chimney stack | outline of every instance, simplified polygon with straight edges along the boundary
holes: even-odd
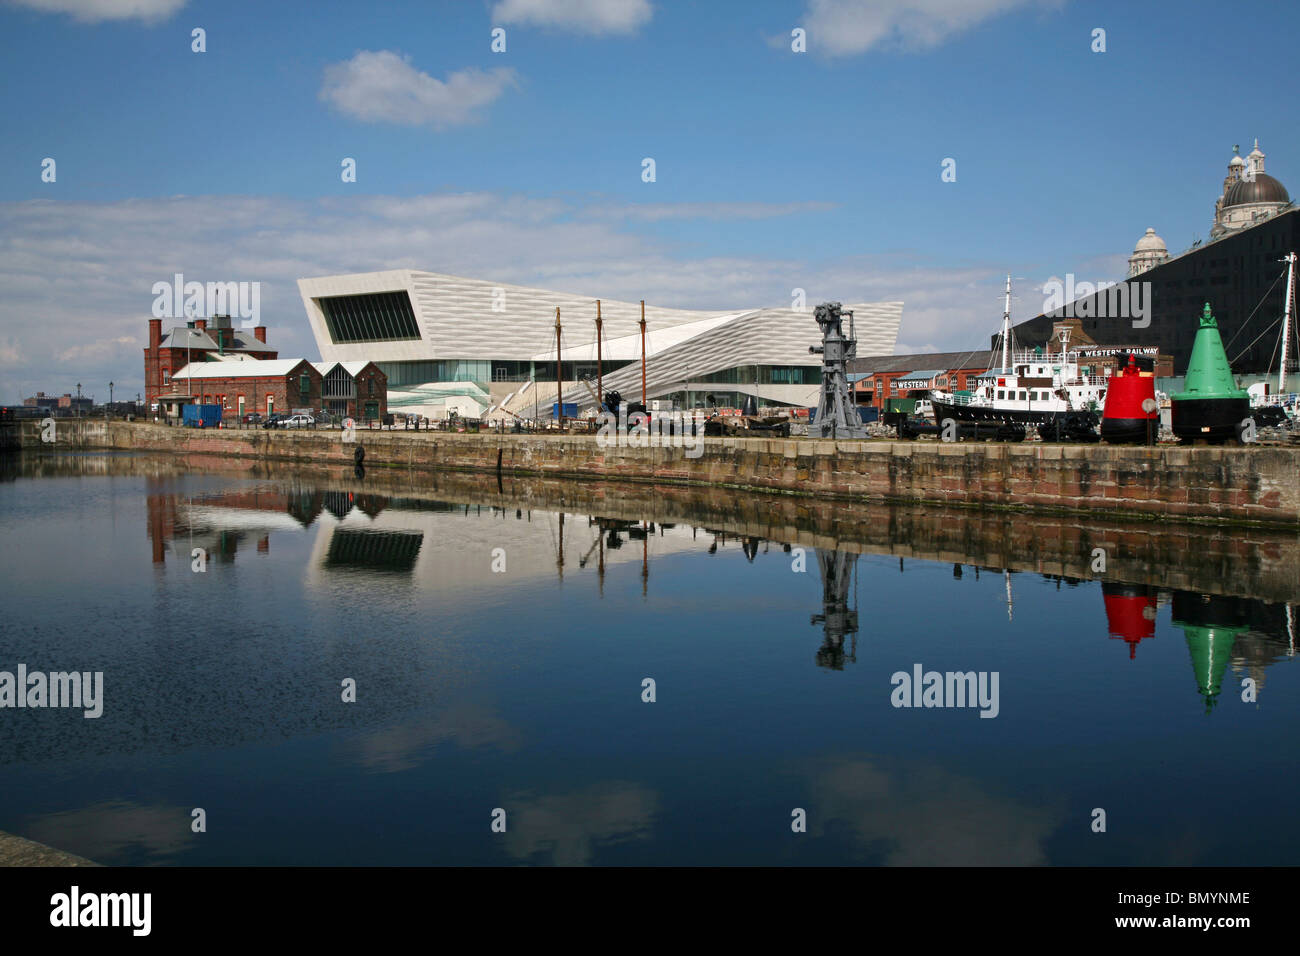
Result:
[[[152,318],[148,320],[149,330],[149,351],[156,354],[160,347],[161,339],[161,328],[162,320],[159,318]]]
[[[254,336],[259,342],[264,343],[266,342],[266,330],[264,326],[257,325],[253,330]]]
[[[200,331],[206,331],[207,323],[207,319],[195,319],[195,328]]]

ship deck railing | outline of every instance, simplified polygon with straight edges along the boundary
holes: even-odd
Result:
[[[1256,398],[1252,398],[1251,407],[1277,406],[1290,406],[1296,404],[1297,400],[1297,393],[1273,393],[1268,395]]]
[[[945,392],[937,392],[941,396],[938,400],[949,404],[958,405],[966,405],[971,404],[971,395],[961,395]],[[935,399],[927,399],[932,401]]]

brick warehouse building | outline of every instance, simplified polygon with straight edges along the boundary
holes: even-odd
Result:
[[[196,362],[178,369],[171,382],[177,393],[195,402],[221,405],[224,417],[231,415],[241,418],[249,412],[288,414],[298,409],[307,409],[314,413],[324,409],[342,417],[352,417],[360,421],[382,418],[387,412],[387,378],[373,362],[356,363],[353,370],[340,363],[313,363],[304,359],[256,360],[227,357],[216,361]]]
[[[323,362],[311,363],[322,376],[323,409],[336,416],[351,417],[359,421],[380,420],[387,414],[387,376],[374,362],[364,361],[348,362]]]
[[[907,398],[914,390],[936,388],[959,390],[970,388],[974,379],[987,371],[994,357],[990,350],[968,350],[963,352],[927,353],[903,355],[866,356],[850,361],[848,371],[857,404],[883,408],[886,398]]]
[[[145,401],[148,406],[155,404],[161,394],[172,392],[171,378],[175,372],[191,362],[199,362],[229,354],[262,360],[275,360],[279,353],[266,347],[266,329],[262,326],[254,327],[252,337],[233,328],[230,316],[217,316],[210,319],[195,319],[182,326],[173,327],[165,336],[162,331],[162,320],[155,318],[148,320],[149,333],[148,346],[144,350],[145,374]]]

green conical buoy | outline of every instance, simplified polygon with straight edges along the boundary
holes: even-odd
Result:
[[[1217,324],[1208,301],[1204,306],[1185,377],[1185,390],[1172,396],[1172,426],[1176,435],[1185,442],[1199,439],[1217,442],[1238,437],[1244,421],[1249,415],[1248,393],[1237,386],[1230,367]]]
[[[1174,395],[1173,399],[1226,398],[1248,398],[1247,391],[1238,388],[1230,368],[1217,323],[1207,302],[1204,307],[1185,378],[1185,391]]]

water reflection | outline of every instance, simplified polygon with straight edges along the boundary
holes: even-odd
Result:
[[[841,505],[703,490],[422,475],[241,466],[238,471],[126,457],[92,464],[37,462],[1,489],[0,527],[27,561],[13,567],[12,609],[0,661],[104,667],[110,694],[102,721],[85,721],[49,711],[22,714],[22,732],[0,738],[0,763],[20,781],[0,795],[0,827],[105,862],[207,862],[208,844],[187,837],[190,783],[221,773],[257,794],[257,822],[241,821],[278,863],[310,856],[278,832],[307,792],[337,797],[301,824],[303,846],[333,846],[334,832],[384,819],[475,820],[473,834],[429,828],[380,846],[359,843],[334,862],[412,862],[412,848],[446,847],[456,862],[737,861],[736,845],[680,821],[699,805],[736,807],[729,825],[750,840],[785,829],[790,806],[809,807],[809,840],[789,851],[791,861],[921,864],[1095,862],[1107,843],[1069,844],[1092,807],[1118,805],[1121,797],[1097,793],[1110,777],[1140,786],[1167,819],[1138,843],[1162,861],[1188,832],[1198,836],[1184,863],[1223,859],[1238,831],[1197,829],[1217,812],[1179,808],[1169,795],[1199,785],[1225,803],[1241,796],[1203,777],[1205,751],[1254,760],[1249,785],[1270,788],[1290,731],[1279,722],[1296,689],[1276,665],[1294,660],[1300,548],[1295,535],[958,512],[909,506]],[[997,721],[951,711],[891,710],[889,673],[914,664],[1002,671],[1004,703]],[[65,774],[84,795],[74,804],[39,787],[46,774]],[[511,827],[486,845],[486,807],[505,806]],[[41,590],[62,561],[81,589]],[[658,678],[661,697],[652,707],[638,698],[642,676]],[[1260,707],[1235,706],[1242,678],[1251,678]],[[339,680],[348,676],[361,688],[356,705],[340,704]],[[75,527],[79,549],[39,551],[46,536],[65,541]],[[1281,849],[1298,845],[1294,823],[1269,832]],[[190,573],[194,548],[209,553],[207,576]],[[1111,558],[1104,574],[1089,567],[1098,546]],[[130,477],[132,482],[79,481],[84,473]],[[258,857],[258,849],[232,848],[224,862]],[[1126,739],[1123,728],[1140,722],[1150,738]],[[1221,768],[1224,782],[1243,778],[1236,765]],[[242,812],[236,792],[223,812]]]
[[[714,526],[443,501],[295,485],[287,488],[265,483],[217,493],[182,496],[161,480],[148,495],[148,529],[156,563],[183,541],[187,560],[190,546],[204,547],[221,562],[233,562],[243,542],[255,538],[257,553],[268,553],[272,534],[299,534],[312,528],[318,531],[307,568],[309,582],[322,587],[322,577],[336,571],[404,576],[428,588],[458,583],[468,586],[483,580],[482,568],[468,569],[462,562],[467,551],[486,556],[501,540],[492,522],[505,521],[532,527],[538,533],[510,544],[511,574],[552,574],[562,582],[566,570],[595,570],[598,593],[602,596],[610,564],[638,563],[643,597],[649,595],[652,561],[691,551],[711,556],[738,548],[749,565],[770,555],[774,543],[782,560],[790,561],[791,543]],[[1197,687],[1207,712],[1215,708],[1229,664],[1263,688],[1266,668],[1295,655],[1294,604],[1104,580],[1100,589],[1107,635],[1128,645],[1128,659],[1136,660],[1139,644],[1156,639],[1158,611],[1171,607],[1171,621],[1185,636]],[[814,656],[817,666],[837,671],[857,661],[857,551],[815,547],[821,590],[821,610],[809,619],[822,627],[823,639]],[[1013,570],[974,563],[969,569],[976,581],[990,573],[1003,578],[1008,623],[1014,620]],[[1087,581],[1071,574],[1042,574],[1042,578],[1074,589]],[[471,519],[451,530],[436,518]],[[432,540],[457,545],[451,552],[426,546]],[[955,561],[952,577],[961,582],[968,568]],[[900,555],[899,573],[908,570]]]
[[[1245,675],[1254,681],[1257,695],[1263,688],[1266,680],[1265,669],[1284,659],[1293,658],[1295,654],[1294,608],[1290,605],[1274,605],[1245,598],[1175,591],[1172,595],[1172,623],[1184,633],[1198,689],[1207,714],[1218,704],[1228,666],[1238,675]]]
[[[598,850],[609,846],[650,839],[654,820],[659,808],[659,799],[656,793],[636,783],[618,781],[597,784],[580,790],[542,795],[526,793],[514,794],[504,801],[510,808],[505,839],[506,852],[517,861],[567,866],[590,864]]]
[[[1294,605],[1189,591],[1163,591],[1146,586],[1103,583],[1102,588],[1109,635],[1129,644],[1129,659],[1135,659],[1140,642],[1155,639],[1159,608],[1169,607],[1171,623],[1183,632],[1197,687],[1206,713],[1212,712],[1219,699],[1228,667],[1254,681],[1256,697],[1266,683],[1265,669],[1296,654]]]
[[[845,662],[856,662],[856,637],[858,630],[858,615],[855,595],[850,608],[850,587],[855,578],[858,555],[846,552],[830,551],[819,548],[816,553],[822,584],[823,613],[811,615],[811,624],[822,623],[824,632],[823,643],[816,656],[817,665],[835,670],[842,670]],[[847,638],[849,642],[847,651],[844,644]]]
[[[504,719],[494,708],[478,703],[458,702],[444,710],[363,734],[348,741],[345,747],[351,758],[364,770],[377,773],[399,773],[413,769],[428,761],[439,747],[449,743],[468,749],[488,748],[508,753],[516,750],[523,744],[524,734]]]
[[[1125,641],[1129,646],[1129,658],[1135,660],[1138,646],[1142,641],[1154,638],[1156,629],[1157,603],[1155,590],[1144,586],[1103,582],[1102,591],[1108,630],[1110,638]]]
[[[888,761],[862,754],[820,760],[810,768],[813,832],[830,837],[845,831],[871,864],[897,866],[1027,866],[1048,863],[1045,842],[1063,823],[1064,807],[1041,808],[1019,798],[991,790],[985,783],[923,760]]]
[[[144,805],[132,802],[115,801],[41,816],[30,822],[24,833],[29,839],[55,846],[76,846],[80,855],[96,861],[147,863],[165,862],[183,852],[197,837],[190,829],[190,808],[171,805]]]

